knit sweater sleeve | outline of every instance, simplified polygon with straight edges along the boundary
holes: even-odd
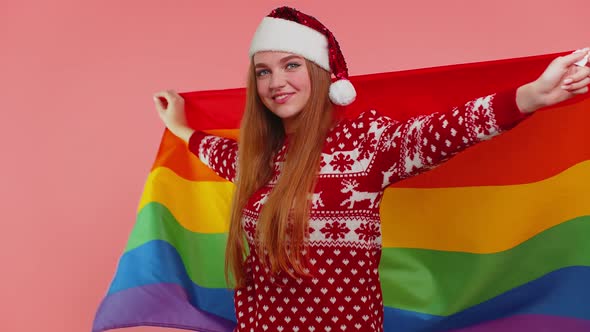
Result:
[[[217,174],[225,179],[229,181],[234,182],[236,176],[238,143],[235,140],[207,134],[201,131],[195,131],[189,139],[188,148],[192,153],[199,157],[200,160]]]
[[[381,124],[382,131],[377,142],[373,169],[382,179],[382,189],[395,182],[435,167],[459,152],[476,143],[489,139],[514,126],[527,116],[520,111],[516,103],[516,89],[510,89],[472,100],[461,107],[455,107],[445,112],[416,117],[404,122],[394,121],[384,116],[377,117],[377,122]]]

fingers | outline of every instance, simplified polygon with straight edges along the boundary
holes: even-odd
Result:
[[[155,96],[153,97],[154,101],[157,111],[161,113],[162,112],[165,110],[166,106],[165,106],[160,98],[160,97]]]
[[[569,92],[576,95],[584,94],[588,92],[589,90],[588,86],[585,86],[585,87],[572,91]]]
[[[157,111],[161,113],[166,109],[166,107],[169,103],[168,101],[169,99],[167,91],[159,91],[161,92],[156,92],[153,96],[153,98]],[[166,102],[166,104],[163,103]]]
[[[565,86],[566,85],[574,84],[587,78],[590,76],[590,68],[588,67],[577,67],[577,68],[570,70],[571,74],[567,75],[563,82]]]
[[[153,96],[154,100],[159,99],[163,99],[168,102],[173,98],[173,90],[164,90],[166,91],[162,91],[156,92]]]
[[[589,85],[590,83],[590,77],[586,77],[581,80],[568,84],[564,84],[562,87],[563,89],[571,92],[572,91],[580,89]]]
[[[173,102],[178,100],[179,99],[183,99],[176,91],[172,90],[165,90],[157,92],[153,95],[154,102],[158,111],[162,112]]]
[[[586,47],[579,52],[575,52],[567,55],[558,57],[556,60],[560,62],[564,67],[568,67],[572,65],[586,56],[590,50],[590,48]]]

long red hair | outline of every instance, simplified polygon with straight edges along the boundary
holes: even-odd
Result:
[[[305,248],[308,229],[308,222],[311,205],[311,196],[318,173],[322,147],[328,131],[334,122],[333,107],[328,96],[329,86],[331,82],[330,73],[306,59],[306,65],[311,79],[311,94],[306,106],[297,116],[295,124],[296,129],[290,138],[286,159],[281,169],[281,175],[264,205],[257,223],[256,251],[267,258],[263,260],[273,274],[283,270],[291,275],[305,275],[306,262],[301,250]],[[246,280],[244,261],[247,253],[244,230],[241,224],[242,212],[248,200],[253,193],[271,180],[273,169],[273,158],[282,146],[285,138],[285,132],[281,120],[264,106],[257,93],[255,71],[252,62],[248,74],[245,111],[241,122],[238,155],[238,171],[226,251],[225,270],[226,281],[229,285],[232,276],[236,287],[244,287]]]

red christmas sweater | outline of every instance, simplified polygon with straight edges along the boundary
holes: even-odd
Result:
[[[379,208],[384,189],[395,182],[433,167],[473,144],[488,139],[513,126],[525,117],[517,108],[514,89],[472,100],[447,112],[420,116],[402,122],[393,120],[373,110],[362,113],[358,118],[340,121],[330,131],[323,147],[319,177],[314,191],[309,221],[310,233],[307,249],[312,277],[292,279],[283,272],[272,276],[261,262],[253,243],[259,213],[276,181],[285,158],[285,145],[275,159],[275,175],[269,183],[252,195],[244,209],[242,222],[250,248],[246,263],[248,284],[235,292],[234,301],[237,320],[236,331],[383,331],[383,302],[378,269],[381,253],[381,232]],[[232,182],[236,174],[237,143],[233,140],[210,135],[197,131],[190,138],[188,148],[217,174]]]

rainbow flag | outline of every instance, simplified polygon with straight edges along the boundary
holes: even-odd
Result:
[[[383,248],[380,270],[385,310],[385,330],[406,332],[423,331],[590,331],[590,129],[590,99],[579,97],[552,109],[538,112],[509,132],[470,148],[434,170],[398,183],[387,189],[381,204]],[[224,252],[233,185],[219,178],[189,153],[184,143],[166,130],[137,211],[137,220],[110,287],[96,314],[93,331],[143,325],[172,327],[190,330],[218,332],[231,331],[235,324],[232,291],[226,287],[223,274]],[[444,110],[473,98],[534,80],[557,54],[354,77],[359,97],[355,103],[342,111],[349,117],[366,110],[375,109],[397,119]],[[245,96],[244,88],[230,90],[184,93],[189,123],[197,129],[236,138]]]

